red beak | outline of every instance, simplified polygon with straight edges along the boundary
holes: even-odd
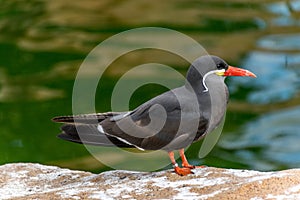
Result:
[[[229,66],[227,70],[224,72],[224,76],[248,76],[256,78],[256,75],[253,73],[247,70],[235,67]]]

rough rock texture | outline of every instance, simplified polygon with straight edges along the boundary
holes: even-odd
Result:
[[[261,172],[244,170],[222,169],[210,167],[194,170],[195,174],[183,177],[174,174],[172,170],[148,173],[127,171],[121,171],[121,170],[104,172],[100,174],[93,174],[88,172],[76,171],[50,166],[46,166],[38,164],[24,163],[8,164],[0,166],[0,199],[250,199],[254,200],[267,199],[300,199],[300,169],[295,169],[276,172]]]

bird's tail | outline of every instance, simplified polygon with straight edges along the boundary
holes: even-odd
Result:
[[[104,113],[86,114],[77,115],[63,116],[61,116],[55,117],[51,120],[55,122],[68,123],[74,123],[91,124],[95,124],[100,122],[107,118],[108,118],[122,114],[124,113],[122,112],[108,112]]]
[[[112,117],[123,113],[111,112],[106,113],[88,114],[69,116],[63,116],[55,117],[51,120],[55,122],[65,123],[61,127],[61,133],[57,137],[65,140],[77,143],[84,144],[102,146],[116,146],[120,147],[129,148],[134,147],[121,141],[114,137],[105,134],[98,131],[97,127],[99,122],[103,121],[104,119]]]

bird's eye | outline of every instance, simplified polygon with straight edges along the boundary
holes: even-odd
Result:
[[[220,69],[225,69],[225,71],[228,67],[227,68],[226,64],[222,63],[218,63],[217,65],[217,69],[222,70]]]
[[[224,65],[220,64],[217,64],[217,69],[224,69]]]

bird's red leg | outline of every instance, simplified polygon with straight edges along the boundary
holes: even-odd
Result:
[[[172,152],[168,152],[169,156],[174,168],[175,172],[179,175],[184,176],[190,174],[194,173],[193,172],[192,173],[191,168],[185,168],[187,167],[180,168],[176,162],[174,156],[174,152],[170,151]]]
[[[182,166],[186,168],[191,168],[192,169],[196,167],[194,166],[189,164],[186,158],[184,153],[184,149],[180,149],[179,152],[182,162]]]
[[[187,160],[184,152],[184,149],[180,149],[179,152],[180,156],[182,160],[182,165],[183,167],[192,169],[197,168],[203,168],[206,166],[198,166],[190,165]]]

